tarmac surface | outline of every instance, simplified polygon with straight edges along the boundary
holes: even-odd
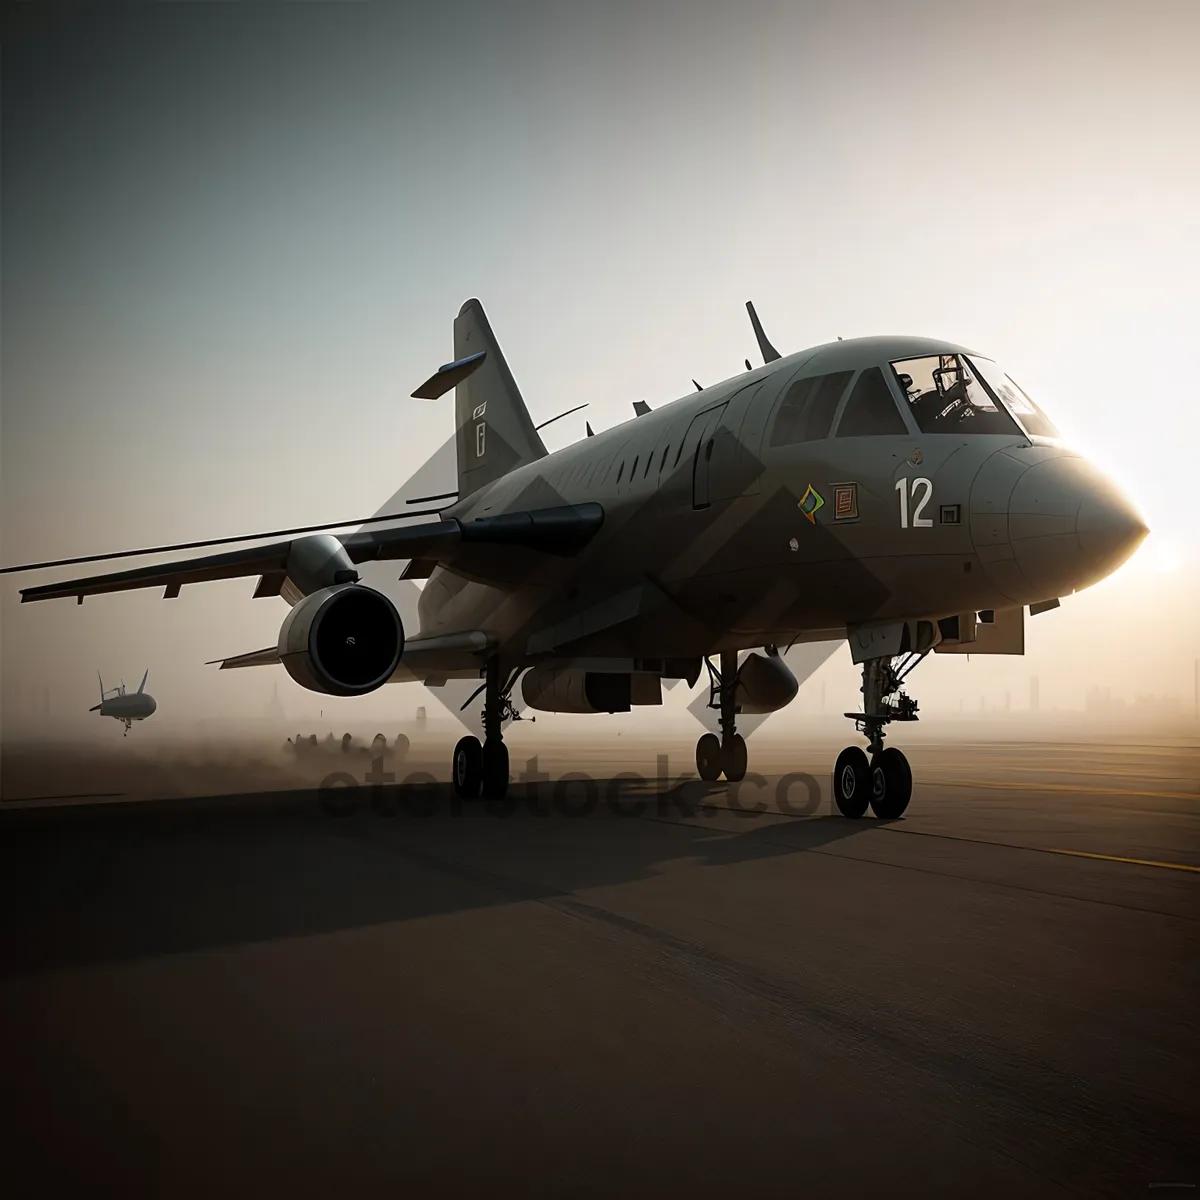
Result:
[[[485,1195],[806,1195],[1126,1196],[1200,1180],[1200,757],[1197,740],[1163,739],[1158,745],[1007,743],[908,746],[917,786],[905,819],[848,821],[831,815],[828,747],[812,748],[812,776],[778,788],[789,755],[751,739],[751,769],[764,777],[740,785],[609,784],[622,765],[597,747],[573,756],[594,778],[591,812],[586,785],[516,784],[511,805],[456,804],[443,784],[357,789],[363,811],[341,820],[322,815],[312,787],[239,797],[0,805],[0,1050],[8,1114],[1,1124],[7,1195],[44,1194],[58,1186],[135,1195]],[[625,747],[634,771],[657,761]]]

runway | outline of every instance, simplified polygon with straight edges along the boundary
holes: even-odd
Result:
[[[57,1184],[133,1194],[479,1194],[501,1187],[528,1195],[1142,1195],[1155,1184],[1200,1184],[1200,751],[1194,738],[1141,746],[1012,742],[912,745],[915,799],[900,822],[831,817],[827,746],[795,750],[752,739],[750,778],[742,786],[677,784],[689,747],[672,747],[665,785],[650,745],[611,752],[543,748],[539,766],[551,780],[515,786],[512,804],[455,803],[443,784],[362,790],[363,811],[341,821],[320,814],[314,788],[208,798],[2,806],[0,1010],[6,1083],[5,1162],[40,1195]],[[593,781],[555,785],[569,759]],[[610,783],[624,769],[647,780]]]

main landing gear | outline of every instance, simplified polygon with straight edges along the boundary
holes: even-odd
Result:
[[[748,762],[746,739],[736,732],[737,651],[721,652],[719,671],[707,657],[704,661],[709,673],[710,687],[709,707],[720,711],[720,736],[708,732],[699,739],[696,749],[696,762],[698,774],[703,781],[714,782],[723,774],[727,781],[738,782],[745,778]]]
[[[895,747],[883,748],[884,727],[892,721],[917,721],[917,703],[902,692],[901,685],[907,676],[929,652],[925,651],[899,656],[894,665],[891,657],[870,659],[863,663],[864,712],[844,714],[855,721],[856,730],[867,735],[871,758],[858,746],[847,747],[837,758],[833,775],[833,793],[839,811],[847,818],[861,818],[870,805],[877,818],[888,820],[899,818],[907,808],[912,793],[912,775],[906,757]]]
[[[485,693],[484,716],[485,741],[481,744],[473,735],[464,736],[455,746],[452,766],[455,795],[464,799],[472,799],[482,795],[489,799],[501,799],[506,795],[509,779],[509,754],[502,738],[502,728],[505,720],[520,718],[510,700],[510,692],[520,672],[519,668],[511,672],[502,684],[499,661],[493,657],[485,669],[485,682],[481,690]],[[468,705],[478,695],[477,691],[467,700]]]

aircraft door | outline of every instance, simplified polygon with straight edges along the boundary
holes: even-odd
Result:
[[[693,509],[702,509],[710,506],[710,474],[714,455],[716,451],[716,432],[726,407],[725,403],[699,414],[693,420],[685,444],[690,444],[694,435],[696,439],[693,455]]]

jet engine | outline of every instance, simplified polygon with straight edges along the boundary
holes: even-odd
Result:
[[[736,696],[740,712],[747,714],[757,714],[774,712],[786,706],[797,695],[799,684],[789,667],[778,654],[768,651],[765,655],[754,652],[748,654],[738,670]]]
[[[403,625],[395,607],[385,595],[364,585],[347,583],[319,590],[297,602],[281,626],[278,643],[280,658],[290,677],[307,690],[338,696],[364,695],[387,683],[396,670],[404,648]]]
[[[658,705],[662,703],[661,680],[658,675],[643,673],[615,673],[593,672],[578,668],[539,666],[530,670],[522,679],[522,695],[526,706],[541,711],[572,713],[627,712],[635,705]]]

